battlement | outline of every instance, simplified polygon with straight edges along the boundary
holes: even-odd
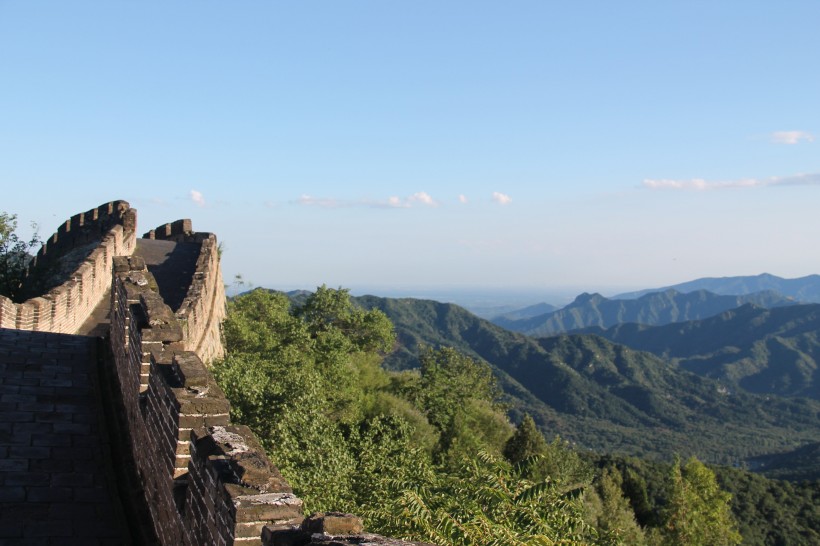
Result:
[[[118,200],[105,203],[88,211],[74,215],[58,227],[57,231],[44,241],[42,246],[32,261],[29,271],[28,278],[35,278],[45,270],[51,267],[70,251],[100,240],[116,225],[122,225],[125,231],[136,232],[136,211],[132,210],[128,202]]]
[[[0,327],[59,333],[76,333],[110,288],[110,274],[113,256],[132,254],[136,243],[136,213],[126,201],[113,201],[70,218],[45,242],[33,260],[26,280],[31,285],[43,280],[44,276],[54,269],[60,259],[70,252],[83,247],[94,247],[85,256],[81,256],[79,265],[67,275],[60,275],[62,283],[17,305],[5,296],[0,296]],[[28,292],[34,290],[35,286],[28,286]]]
[[[229,403],[198,355],[185,349],[184,327],[155,291],[151,275],[140,258],[115,258],[112,298],[111,343],[135,462],[143,485],[157,536],[162,544],[188,545],[213,544],[260,544],[264,525],[300,524],[302,501],[294,496],[290,487],[271,463],[253,433],[246,427],[231,425],[229,418]]]

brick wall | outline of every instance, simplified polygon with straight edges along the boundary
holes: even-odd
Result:
[[[60,333],[76,333],[93,310],[102,299],[110,286],[112,260],[115,255],[131,255],[136,245],[136,212],[124,201],[114,201],[73,217],[60,227],[44,244],[35,258],[30,270],[30,279],[49,268],[66,253],[78,247],[95,242],[99,243],[64,282],[46,293],[17,304],[0,295],[0,327]]]
[[[229,403],[198,355],[185,349],[184,330],[178,319],[152,288],[150,274],[140,258],[117,257],[114,261],[111,338],[112,350],[132,443],[131,447],[156,533],[163,545],[261,544],[262,529],[267,525],[294,527],[302,522],[301,500],[293,495],[290,487],[271,463],[253,433],[246,427],[230,426]],[[147,361],[147,380],[143,373]]]
[[[117,200],[103,204],[86,212],[75,215],[58,227],[57,231],[44,241],[43,245],[35,257],[30,268],[30,277],[34,277],[39,272],[50,267],[61,259],[65,254],[74,249],[101,240],[115,225],[122,225],[126,231],[136,232],[136,215],[127,201]]]
[[[183,328],[186,349],[195,352],[206,364],[225,356],[221,332],[221,324],[227,313],[226,300],[216,237],[208,233],[206,238],[202,240],[200,255],[197,261],[195,274],[187,295],[176,314]]]
[[[192,281],[185,297],[176,314],[184,331],[185,348],[196,353],[206,364],[223,357],[225,353],[220,326],[226,315],[226,298],[221,269],[217,238],[213,233],[193,232],[191,220],[182,219],[158,227],[144,234],[142,238],[200,244],[200,251]]]

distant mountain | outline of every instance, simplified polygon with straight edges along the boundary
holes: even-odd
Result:
[[[540,316],[551,313],[558,310],[558,308],[548,303],[540,303],[526,307],[503,313],[489,319],[496,324],[500,324],[500,321],[518,321]],[[481,316],[480,314],[474,312],[474,314]]]
[[[767,290],[774,291],[799,302],[810,303],[820,303],[820,275],[813,275],[792,279],[786,279],[766,273],[755,276],[742,276],[715,278],[703,278],[671,286],[626,293],[617,295],[612,299],[635,299],[647,294],[672,289],[685,293],[700,290],[705,290],[722,295],[744,295]]]
[[[401,369],[415,366],[419,343],[434,347],[450,346],[489,363],[496,370],[514,413],[530,412],[548,436],[556,434],[596,451],[670,458],[676,453],[685,457],[693,454],[709,462],[737,465],[749,457],[789,450],[804,444],[820,441],[820,402],[804,399],[786,399],[727,390],[721,382],[690,373],[650,353],[637,351],[596,336],[560,336],[538,340],[503,329],[455,305],[425,300],[380,298],[368,296],[353,299],[364,307],[384,310],[397,328],[398,342],[396,350],[386,358],[386,366]]]
[[[820,400],[820,304],[809,304],[769,309],[747,305],[704,320],[655,327],[633,324],[623,324],[605,330],[594,328],[585,330],[637,350],[647,351],[671,360],[687,370],[719,380],[728,387],[764,394],[776,394],[786,396],[805,396]]]
[[[661,292],[650,293],[633,300],[608,299],[599,294],[581,294],[569,305],[562,309],[529,318],[515,319],[500,317],[491,322],[507,329],[536,337],[558,334],[595,326],[605,328],[624,323],[635,323],[651,325],[659,325],[705,318],[750,303],[763,307],[775,307],[795,304],[794,302],[773,291],[765,291],[739,296],[718,295],[704,290],[685,293],[669,289]]]

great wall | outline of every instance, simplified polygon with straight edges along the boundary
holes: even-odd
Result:
[[[137,213],[126,201],[114,201],[70,218],[47,240],[33,261],[26,283],[33,297],[20,304],[0,296],[0,545],[40,544],[231,545],[297,546],[319,544],[403,545],[416,544],[364,533],[360,519],[350,514],[333,513],[304,515],[302,503],[268,457],[249,428],[230,423],[230,404],[210,373],[207,365],[225,355],[220,326],[227,309],[216,236],[193,231],[190,219],[162,225],[137,238]]]

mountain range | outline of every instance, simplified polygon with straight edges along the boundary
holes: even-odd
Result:
[[[385,366],[400,370],[415,366],[419,346],[450,346],[490,364],[496,372],[514,417],[529,412],[549,438],[557,434],[589,450],[669,459],[674,455],[695,455],[708,462],[745,466],[750,458],[786,452],[820,440],[820,401],[804,398],[791,398],[768,394],[751,394],[744,390],[728,388],[722,381],[693,373],[662,357],[593,335],[567,335],[536,339],[504,329],[457,306],[426,300],[384,298],[365,296],[353,299],[364,308],[379,308],[395,323],[398,339],[396,349],[385,359]]]
[[[768,309],[746,305],[703,320],[656,326],[633,324],[621,324],[607,329],[589,328],[583,332],[595,334],[637,350],[648,351],[700,375],[717,379],[732,389],[743,389],[751,392],[789,396],[806,396],[820,401],[820,304],[808,304]]]
[[[787,279],[766,273],[753,276],[739,276],[716,278],[712,277],[702,278],[666,287],[619,294],[613,299],[635,299],[647,294],[671,289],[681,292],[690,292],[698,290],[705,290],[722,295],[744,295],[762,291],[771,290],[798,301],[809,303],[820,303],[820,275],[815,274],[793,279]]]
[[[564,308],[529,317],[520,312],[521,318],[508,314],[493,318],[492,322],[507,329],[536,337],[574,331],[594,326],[607,328],[624,323],[636,323],[650,325],[660,325],[706,318],[746,304],[751,304],[768,308],[793,305],[795,301],[771,290],[762,291],[744,295],[720,295],[703,289],[685,293],[671,288],[663,291],[648,293],[636,299],[609,299],[599,294],[582,294]]]

